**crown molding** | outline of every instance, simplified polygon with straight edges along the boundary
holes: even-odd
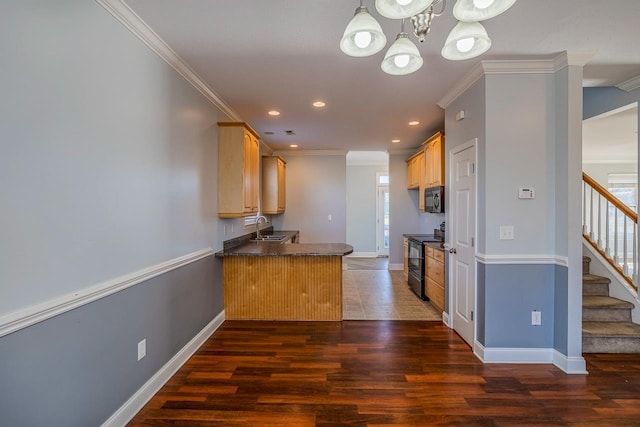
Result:
[[[618,84],[616,87],[624,91],[629,92],[637,89],[640,88],[640,75],[639,75],[632,78]]]
[[[288,150],[286,151],[274,151],[272,155],[289,156],[345,156],[349,152],[346,150]]]
[[[529,59],[507,60],[484,60],[479,63],[457,84],[438,102],[438,106],[445,109],[454,101],[465,92],[476,82],[481,78],[486,75],[519,74],[552,74],[569,66],[583,66],[590,61],[594,54],[593,52],[578,53],[568,52],[565,51],[550,59]]]
[[[124,0],[94,0],[101,6],[111,14],[146,45],[169,65],[189,83],[200,92],[213,104],[217,107],[233,121],[242,121],[239,115],[207,85],[201,77],[170,47],[126,4]]]

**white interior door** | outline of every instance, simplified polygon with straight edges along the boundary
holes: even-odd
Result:
[[[454,330],[468,343],[473,347],[475,336],[474,318],[476,277],[475,272],[475,248],[476,200],[475,141],[470,144],[465,144],[460,150],[452,152],[451,163],[450,195],[451,199],[449,220],[451,224],[451,233],[449,261],[450,269],[450,284],[452,304]]]
[[[389,256],[389,187],[386,185],[378,185],[377,208],[377,256]]]

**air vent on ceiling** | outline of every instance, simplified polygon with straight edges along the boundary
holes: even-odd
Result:
[[[274,132],[270,131],[267,131],[263,133],[266,135],[274,135]]]
[[[293,130],[287,130],[285,131],[286,135],[292,136],[290,135],[295,135],[295,131]]]

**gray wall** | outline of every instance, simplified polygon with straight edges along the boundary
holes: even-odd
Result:
[[[376,218],[377,208],[377,172],[385,173],[389,170],[387,166],[363,166],[349,165],[346,169],[347,202],[346,206],[347,216],[346,230],[347,234],[347,243],[354,247],[354,252],[377,252],[376,244],[377,228]]]
[[[414,190],[407,190],[407,183],[406,179],[407,169],[406,160],[414,153],[395,153],[391,152],[389,157],[390,195],[390,247],[389,264],[403,264],[404,260],[403,245],[403,234],[414,234],[420,232],[420,224],[418,198],[418,191]]]
[[[284,214],[272,217],[275,229],[290,230],[299,230],[301,243],[346,243],[346,155],[295,155],[284,153],[278,153],[287,161],[286,190],[286,210]],[[330,214],[332,219],[327,219]]]
[[[623,174],[633,174],[637,173],[637,164],[633,163],[618,164],[618,163],[613,164],[609,163],[602,164],[588,163],[583,164],[583,171],[607,189],[608,185],[608,176],[610,173]]]
[[[95,2],[41,1],[4,3],[0,18],[2,70],[0,112],[3,118],[0,128],[0,193],[2,197],[0,251],[0,315],[33,306],[207,247],[218,249],[222,247],[222,221],[217,220],[217,121],[229,120],[200,94]],[[220,266],[208,258],[111,296],[0,338],[0,419],[11,425],[96,425],[104,421],[189,340],[222,310]],[[148,344],[147,357],[136,364],[136,343],[146,336]]]

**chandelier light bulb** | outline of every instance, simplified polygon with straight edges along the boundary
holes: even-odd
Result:
[[[473,47],[475,43],[475,41],[473,37],[469,37],[467,38],[461,39],[456,42],[456,47],[460,52],[465,53],[470,51]]]
[[[410,59],[409,55],[396,55],[393,59],[395,64],[398,68],[402,68],[406,67],[409,63]]]
[[[372,40],[372,36],[370,32],[366,31],[362,31],[357,33],[356,33],[354,37],[354,42],[357,47],[363,49],[369,46]]]
[[[485,9],[490,6],[494,3],[494,0],[473,0],[473,3],[476,8],[481,9]]]

